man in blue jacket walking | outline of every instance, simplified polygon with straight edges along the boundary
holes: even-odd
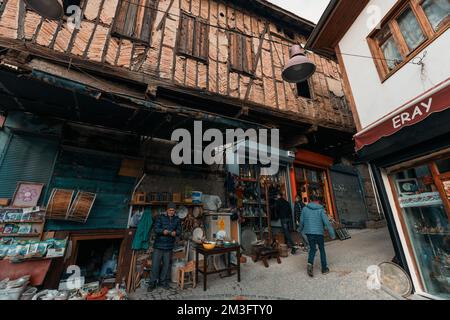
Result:
[[[324,240],[324,227],[328,230],[332,239],[335,239],[335,232],[329,221],[328,217],[323,206],[319,202],[317,196],[313,195],[309,198],[311,202],[302,210],[300,221],[299,231],[300,233],[304,232],[307,236],[309,244],[309,253],[307,271],[309,276],[313,278],[313,267],[317,244],[319,247],[321,261],[322,273],[325,274],[329,273],[329,269],[327,263]]]
[[[160,215],[156,221],[155,226],[155,230],[156,238],[153,247],[152,264],[151,277],[148,289],[149,292],[155,289],[158,283],[165,289],[169,289],[171,260],[172,260],[172,252],[175,245],[176,237],[181,235],[181,223],[179,218],[175,214],[176,210],[176,206],[174,203],[170,203],[167,207],[166,215]]]

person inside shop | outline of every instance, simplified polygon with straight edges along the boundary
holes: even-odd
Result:
[[[302,199],[301,195],[297,194],[295,200],[294,208],[294,212],[296,223],[296,228],[297,230],[300,224],[301,213],[305,205]],[[309,246],[306,234],[302,233],[300,233],[300,235],[302,239],[303,244],[303,248],[304,252],[309,250]]]
[[[159,285],[165,289],[170,289],[169,283],[170,283],[172,253],[177,237],[181,235],[181,222],[178,216],[175,215],[176,209],[176,205],[173,203],[168,203],[167,210],[165,215],[163,214],[158,217],[155,223],[155,230],[156,238],[153,246],[152,263],[151,277],[148,289],[149,292],[155,289]]]
[[[277,196],[277,199],[275,203],[275,209],[276,215],[280,218],[281,224],[285,239],[286,243],[291,250],[291,253],[294,254],[296,253],[297,249],[292,239],[289,226],[291,222],[292,216],[292,211],[290,203],[284,198],[284,194],[280,192]]]
[[[314,194],[310,196],[310,202],[307,206],[303,208],[300,220],[299,233],[303,233],[306,234],[309,244],[309,252],[307,268],[307,272],[310,277],[314,276],[313,270],[314,260],[316,252],[316,246],[320,247],[319,248],[321,261],[322,273],[325,274],[329,273],[329,269],[327,263],[324,240],[324,229],[327,229],[332,239],[336,239],[334,230],[330,222],[323,206],[319,202],[319,198]]]

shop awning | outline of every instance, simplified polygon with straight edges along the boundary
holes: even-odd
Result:
[[[181,104],[167,105],[160,102],[132,97],[119,94],[113,94],[72,80],[35,70],[31,72],[21,72],[0,68],[0,112],[6,113],[14,111],[29,112],[40,116],[60,119],[71,122],[100,126],[105,128],[170,140],[172,132],[180,126],[189,130],[193,128],[194,121],[204,121],[204,131],[211,127],[223,130],[230,128],[256,128],[257,124],[240,119],[224,116],[210,112],[201,111],[186,107]]]
[[[450,78],[405,104],[355,135],[356,152],[360,153],[366,148],[380,141],[381,139],[390,137],[407,128],[418,124],[435,114],[444,112],[450,108]]]

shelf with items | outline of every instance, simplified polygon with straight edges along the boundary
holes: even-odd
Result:
[[[44,229],[46,209],[39,207],[35,207],[33,208],[0,208],[0,240],[4,238],[36,238],[36,240],[40,240]]]
[[[33,237],[40,237],[40,233],[32,234],[28,234],[10,233],[0,233],[0,237],[8,238],[11,237],[22,237],[26,238]]]
[[[170,203],[172,202],[168,201],[166,202],[160,201],[156,201],[154,202],[136,203],[131,202],[130,205],[135,206],[166,206]],[[173,202],[175,205],[180,206],[192,207],[199,206],[203,206],[204,204],[191,203],[179,202]]]

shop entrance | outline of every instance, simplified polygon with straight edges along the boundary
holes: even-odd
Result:
[[[77,250],[76,265],[80,267],[81,275],[85,277],[86,283],[113,278],[115,279],[117,275],[118,265],[118,260],[122,239],[100,239],[98,240],[89,240],[79,241]]]

